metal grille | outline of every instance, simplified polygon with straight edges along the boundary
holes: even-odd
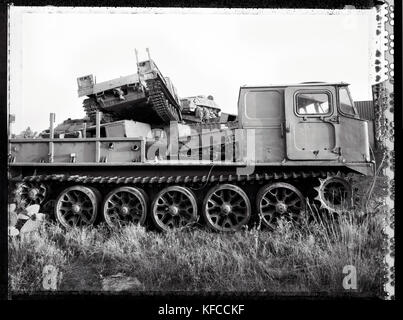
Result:
[[[374,120],[374,111],[373,102],[371,101],[355,101],[355,106],[360,117],[360,118],[371,121]]]

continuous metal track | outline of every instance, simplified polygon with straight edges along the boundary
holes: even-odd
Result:
[[[179,113],[180,112],[167,98],[164,93],[163,86],[161,79],[158,78],[154,79],[150,79],[146,81],[147,88],[149,93],[149,97],[151,101],[152,107],[156,113],[163,122],[168,123],[171,121],[177,121],[181,120]]]
[[[174,104],[170,100],[166,93],[167,90],[164,90],[164,86],[160,78],[152,79],[146,81],[147,89],[151,104],[151,107],[156,114],[162,122],[167,123],[171,121],[180,121],[181,119],[180,112]],[[83,101],[83,107],[86,114],[91,120],[91,121],[95,121],[95,115],[97,110],[103,111],[99,105],[94,98],[88,98]],[[105,112],[103,115],[103,120],[107,122],[115,121],[119,119],[109,112]]]
[[[89,98],[83,100],[83,107],[86,114],[90,119],[94,117],[95,113],[99,108],[94,100],[95,99]]]
[[[291,212],[293,218],[298,217],[305,207],[305,198],[314,199],[312,191],[322,192],[314,187],[315,181],[323,181],[337,177],[341,177],[340,173],[320,170],[286,170],[257,173],[252,175],[220,174],[211,174],[212,167],[207,175],[147,176],[127,176],[48,174],[15,177],[10,180],[18,186],[24,185],[29,189],[28,198],[34,195],[33,191],[38,185],[42,185],[49,190],[55,189],[43,205],[43,211],[50,212],[55,208],[58,220],[63,226],[68,227],[71,219],[81,216],[85,210],[81,208],[83,203],[91,200],[93,212],[92,221],[87,217],[83,217],[92,224],[102,197],[100,190],[106,190],[107,194],[105,200],[119,192],[135,190],[138,199],[143,199],[141,218],[145,221],[147,214],[147,196],[152,196],[154,200],[151,206],[151,217],[158,228],[166,231],[170,226],[164,217],[168,211],[172,223],[180,221],[192,214],[191,224],[197,220],[197,198],[204,198],[202,213],[207,224],[211,228],[218,231],[232,231],[239,230],[243,225],[247,224],[252,213],[250,196],[260,188],[256,198],[258,209],[264,225],[274,229],[276,221],[276,215],[284,215]],[[115,227],[115,220],[108,220],[108,214],[119,217],[124,220],[130,209],[126,200],[122,200],[119,206],[112,205],[113,211],[109,212],[104,205],[103,213],[107,223],[111,226]],[[72,190],[76,193],[81,190],[82,201],[81,205],[74,200],[67,207],[59,201],[66,195],[67,199],[63,203],[70,200],[67,194]],[[324,203],[322,198],[314,198],[322,204],[313,206],[332,212],[336,210],[328,202]],[[173,199],[171,204],[167,199],[157,200],[162,197],[169,192],[169,199]],[[262,209],[268,206],[269,201],[266,195],[271,194],[269,212]],[[299,187],[306,188],[304,193],[300,192],[294,183]],[[188,204],[193,203],[191,211]],[[60,187],[65,189],[60,193]],[[184,209],[183,202],[187,201]],[[276,197],[280,191],[280,198]]]
[[[63,182],[70,182],[84,184],[90,183],[93,184],[193,184],[197,183],[250,182],[257,182],[262,181],[305,178],[325,178],[329,175],[334,175],[336,172],[316,171],[300,171],[287,171],[268,173],[258,173],[246,176],[242,176],[233,174],[225,175],[213,175],[191,176],[132,176],[128,177],[116,176],[112,177],[108,176],[97,176],[75,175],[60,174],[42,175],[28,176],[18,179],[19,178],[12,179],[13,181],[32,182],[52,181]]]
[[[86,114],[90,119],[90,121],[95,122],[96,112],[98,110],[103,111],[102,109],[95,100],[96,99],[90,98],[88,98],[83,100],[83,107]],[[103,121],[108,122],[112,122],[117,120],[117,119],[113,114],[107,113],[103,113],[102,115]]]

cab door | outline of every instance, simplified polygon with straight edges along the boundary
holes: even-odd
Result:
[[[314,87],[304,86],[298,87],[287,87],[285,90],[285,112],[286,122],[285,126],[286,136],[286,154],[288,159],[293,160],[333,160],[338,158],[340,149],[337,144],[338,128],[339,126],[336,107],[336,94],[334,86],[318,86]]]
[[[239,120],[242,128],[247,132],[253,136],[254,144],[253,142],[254,152],[248,152],[245,146],[244,149],[245,158],[260,163],[264,163],[281,162],[285,156],[285,151],[284,123],[285,119],[284,110],[284,87],[245,87],[240,89],[239,105]],[[245,137],[239,142],[247,141]]]

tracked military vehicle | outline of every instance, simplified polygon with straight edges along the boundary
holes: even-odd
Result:
[[[232,231],[241,229],[254,218],[259,218],[265,227],[275,228],[280,217],[295,219],[305,214],[306,200],[316,201],[320,207],[333,212],[341,212],[353,204],[353,192],[349,179],[350,175],[373,175],[373,163],[370,158],[367,121],[359,118],[346,83],[311,83],[264,86],[242,86],[239,92],[237,116],[223,115],[215,105],[209,106],[217,112],[208,119],[194,119],[189,116],[198,106],[192,96],[183,103],[152,61],[140,63],[141,70],[137,75],[97,84],[89,77],[79,78],[79,95],[87,97],[84,104],[89,120],[70,120],[55,128],[54,114],[50,114],[50,128],[38,139],[10,139],[9,154],[10,181],[14,182],[21,201],[26,204],[40,204],[43,211],[50,210],[64,227],[90,225],[102,220],[112,227],[133,223],[151,222],[161,230],[184,227],[197,223],[204,224],[217,231]]]
[[[95,83],[93,75],[84,76],[77,79],[79,89],[78,90],[79,97],[88,96],[83,102],[84,110],[91,121],[95,123],[95,114],[97,110],[104,112],[104,118],[101,122],[125,119],[134,119],[145,122],[162,123],[169,123],[169,121],[177,121],[181,120],[181,105],[177,95],[176,89],[168,77],[163,76],[154,62],[149,60],[137,63],[138,69],[138,73],[99,83]]]
[[[213,121],[219,118],[219,114],[221,110],[214,100],[212,96],[207,97],[200,95],[201,96],[190,97],[184,98],[180,100],[182,109],[183,118],[188,122],[194,122]]]

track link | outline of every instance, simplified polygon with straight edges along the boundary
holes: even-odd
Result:
[[[168,123],[171,121],[180,121],[181,117],[180,112],[175,105],[171,103],[171,102],[164,92],[164,86],[160,78],[146,80],[146,84],[151,106],[151,107],[156,114],[163,123]],[[112,113],[104,112],[104,111],[93,97],[89,97],[83,101],[83,107],[86,114],[92,122],[95,122],[95,115],[97,110],[102,111],[103,113],[102,118],[103,122],[111,122],[119,120],[119,117],[114,116]]]
[[[158,116],[164,123],[168,123],[171,121],[180,121],[181,119],[178,109],[165,97],[162,81],[158,79],[150,79],[146,81],[147,88],[149,93],[149,97],[151,101],[152,107],[155,112]]]
[[[83,100],[83,107],[86,114],[90,121],[95,123],[96,119],[96,111],[100,111],[103,112],[101,121],[104,122],[112,122],[118,120],[113,114],[108,113],[104,112],[97,102],[92,98],[88,98]]]
[[[184,189],[191,193],[190,199],[207,198],[211,192],[215,192],[217,187],[226,190],[234,188],[233,192],[245,193],[246,203],[251,201],[249,196],[253,197],[252,193],[263,188],[270,186],[284,187],[288,185],[288,189],[295,191],[303,203],[305,198],[314,199],[313,194],[315,189],[313,184],[329,177],[337,175],[337,172],[322,170],[279,170],[248,175],[224,174],[211,174],[211,167],[209,173],[203,175],[151,176],[125,176],[99,175],[95,176],[87,175],[49,174],[34,175],[10,179],[17,187],[22,184],[45,185],[46,189],[55,191],[48,195],[48,199],[43,205],[43,212],[52,212],[55,207],[55,196],[65,193],[74,188],[86,188],[95,191],[100,202],[102,198],[101,191],[112,193],[121,188],[138,189],[144,194],[154,198],[153,204],[160,195],[174,187],[176,191]],[[226,229],[212,225],[214,221],[219,224],[219,220],[208,220],[209,216],[208,212],[202,211],[206,224],[216,230],[231,231],[235,230],[244,223]],[[152,207],[151,218],[155,220],[156,209]],[[318,210],[322,210],[320,204],[312,203]],[[250,216],[252,210],[250,206],[246,213]],[[227,210],[220,205],[219,210]],[[302,186],[304,193],[298,191]],[[229,213],[233,206],[228,206]],[[280,199],[279,203],[281,204],[284,199]],[[202,207],[206,207],[205,201]],[[196,204],[194,210],[198,210]],[[58,221],[64,221],[60,217]],[[249,221],[248,216],[244,218]],[[158,228],[165,229],[159,225]]]
[[[112,177],[108,176],[93,176],[71,175],[62,174],[42,175],[28,176],[18,179],[16,178],[12,181],[19,182],[42,182],[46,181],[69,182],[84,184],[129,184],[133,185],[156,184],[174,184],[189,185],[203,183],[214,183],[249,182],[262,182],[272,180],[278,180],[316,178],[325,178],[330,174],[336,174],[332,172],[320,171],[281,171],[283,172],[263,173],[265,174],[258,173],[247,176],[242,176],[233,174],[225,175],[211,175],[189,176],[131,176],[127,177],[117,176]]]

